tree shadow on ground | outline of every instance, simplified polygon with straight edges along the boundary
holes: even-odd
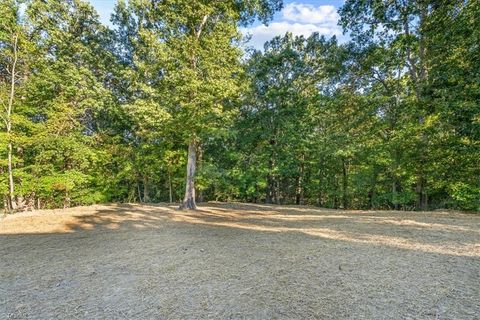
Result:
[[[443,212],[429,212],[355,211],[322,209],[305,206],[279,206],[273,205],[209,203],[200,206],[198,211],[179,211],[175,205],[161,204],[119,204],[74,208],[61,211],[32,213],[8,217],[0,223],[0,238],[9,238],[15,235],[77,233],[100,232],[143,231],[174,227],[193,226],[204,232],[204,228],[223,228],[228,228],[246,232],[256,232],[286,234],[296,233],[309,237],[386,247],[449,255],[476,257],[480,256],[480,216]]]

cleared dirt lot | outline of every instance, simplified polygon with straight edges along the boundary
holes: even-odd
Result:
[[[47,319],[273,319],[480,319],[480,215],[442,212],[419,213],[329,210],[308,207],[210,203],[200,206],[199,212],[182,212],[169,205],[117,205],[82,207],[71,209],[18,214],[0,219],[0,319],[18,318]]]

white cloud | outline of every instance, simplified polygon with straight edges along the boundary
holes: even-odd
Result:
[[[285,20],[302,23],[325,24],[336,25],[339,18],[339,16],[335,7],[331,5],[321,5],[317,7],[308,4],[294,3],[288,3],[282,11],[282,14]]]
[[[339,16],[335,7],[330,5],[322,5],[316,6],[307,4],[295,3],[288,3],[282,11],[280,19],[267,25],[260,25],[249,28],[245,28],[241,31],[245,34],[250,34],[252,37],[249,44],[258,49],[263,48],[263,44],[274,37],[280,35],[284,35],[287,31],[295,35],[304,35],[306,38],[314,32],[327,36],[341,35],[341,29],[337,24]]]

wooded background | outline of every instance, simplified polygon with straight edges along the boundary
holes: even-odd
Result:
[[[5,209],[51,208],[106,202],[180,202],[185,196],[187,151],[196,158],[194,175],[197,200],[237,201],[316,205],[331,208],[424,209],[446,208],[480,210],[480,2],[476,0],[435,1],[431,0],[364,1],[347,0],[340,10],[340,23],[351,40],[343,43],[313,33],[309,38],[286,35],[267,42],[263,51],[248,49],[238,28],[257,19],[266,22],[282,7],[281,1],[211,1],[205,0],[119,1],[112,18],[113,28],[101,24],[93,6],[81,0],[1,0],[0,5],[0,189]]]

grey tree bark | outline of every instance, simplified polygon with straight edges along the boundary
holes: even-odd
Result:
[[[342,201],[343,209],[347,209],[349,205],[348,185],[348,171],[347,164],[345,159],[342,159]]]
[[[303,186],[304,172],[304,165],[305,155],[302,153],[300,158],[301,160],[299,168],[299,174],[296,179],[296,204],[299,205],[303,205],[304,203],[304,190]]]
[[[169,195],[169,203],[172,203],[173,201],[172,185],[171,172],[169,168],[168,171],[168,179]]]
[[[203,150],[200,144],[198,144],[197,147],[197,166],[199,171],[201,172],[203,164]],[[201,203],[204,202],[204,198],[203,191],[204,190],[200,189],[197,194],[197,201]]]
[[[197,142],[193,133],[189,143],[188,149],[187,172],[187,177],[185,194],[184,199],[179,209],[183,210],[185,209],[192,210],[196,210],[195,193],[195,187],[194,183],[196,167],[196,162]],[[197,27],[192,29],[193,34],[198,42],[206,24],[208,20],[209,16],[208,14],[202,17],[202,19]],[[197,60],[198,58],[194,53],[191,58],[191,62],[192,70],[196,73],[198,72],[197,67]],[[191,92],[190,97],[191,100],[194,100],[195,92]]]
[[[14,102],[16,74],[16,66],[18,58],[17,46],[18,42],[18,37],[16,34],[13,38],[13,59],[11,69],[11,78],[9,98],[7,109],[6,122],[6,131],[8,139],[8,152],[7,156],[8,176],[8,186],[9,190],[8,197],[8,209],[10,212],[16,209],[16,203],[14,197],[14,190],[13,167],[13,147],[11,139],[12,123],[13,102]]]
[[[150,195],[149,183],[148,178],[146,175],[144,175],[143,180],[143,191],[144,189],[143,196],[143,202],[147,203],[150,202],[151,202]]]
[[[196,210],[195,193],[195,187],[194,183],[196,167],[196,143],[194,139],[190,140],[188,149],[187,172],[187,179],[186,183],[185,196],[183,201],[179,208],[179,209],[184,210],[184,209],[191,210]]]

